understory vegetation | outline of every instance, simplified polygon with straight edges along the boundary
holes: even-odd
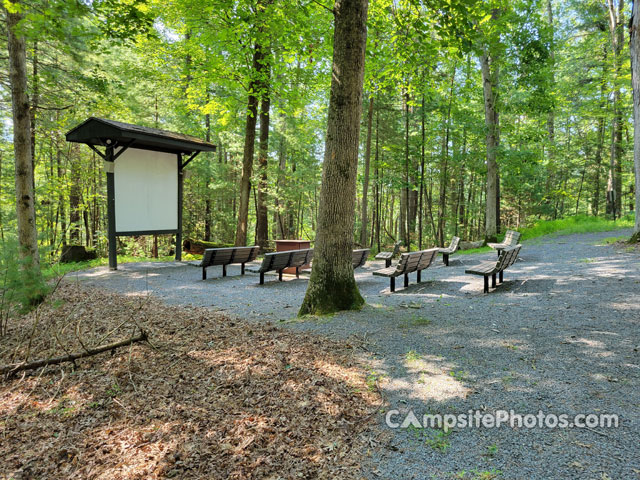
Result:
[[[632,130],[628,40],[625,26],[630,14],[626,5],[600,1],[546,0],[507,2],[446,2],[440,10],[413,0],[370,4],[362,114],[354,243],[380,250],[400,239],[410,249],[446,244],[453,234],[470,241],[486,237],[488,156],[496,153],[497,229],[530,227],[540,220],[557,220],[569,216],[620,218],[634,209],[632,140],[626,132]],[[151,0],[117,5],[105,2],[74,6],[60,0],[24,12],[23,30],[26,40],[26,70],[32,109],[32,136],[36,218],[39,241],[55,259],[66,244],[82,244],[106,256],[106,190],[101,160],[86,146],[65,142],[64,134],[91,115],[187,133],[216,143],[218,152],[201,154],[189,167],[192,174],[185,182],[184,238],[234,244],[238,223],[246,220],[249,244],[258,243],[272,249],[275,238],[315,239],[330,78],[332,17],[321,5],[267,4],[239,1],[232,10],[216,0],[196,3],[205,16],[191,14],[197,6],[189,0],[168,3]],[[0,240],[16,235],[10,111],[5,109],[0,154]],[[171,256],[176,247],[172,236],[160,236],[158,241],[121,237],[117,248],[122,255]],[[239,218],[246,142],[253,142],[247,185],[250,190],[247,219]],[[491,84],[496,124],[486,124],[486,81]],[[256,130],[247,138],[247,104],[256,101]],[[264,57],[262,69],[251,63],[256,50]],[[492,128],[497,136],[495,148],[487,149]],[[61,11],[67,15],[63,24],[50,23]],[[7,77],[7,57],[0,64]]]

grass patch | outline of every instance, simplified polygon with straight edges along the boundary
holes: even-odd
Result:
[[[497,479],[502,477],[502,471],[493,469],[489,470],[482,470],[473,469],[475,470],[466,471],[464,470],[456,474],[455,478],[462,480],[492,480]]]
[[[597,217],[581,215],[554,220],[541,220],[528,227],[517,230],[521,233],[521,240],[529,240],[548,235],[554,235],[559,236],[580,233],[590,233],[612,231],[625,228],[633,228],[635,215],[629,214],[615,221],[601,217]],[[487,246],[483,247],[465,250],[461,250],[457,253],[464,255],[480,253],[486,253],[493,250]],[[605,244],[614,243],[621,240],[626,240],[628,237],[620,236],[618,237],[608,237],[599,242],[605,242]],[[502,241],[505,236],[500,236],[498,241]]]
[[[484,247],[477,248],[465,250],[460,250],[456,253],[463,255],[475,254],[480,253],[486,253],[491,251],[493,250],[489,247],[486,246]]]
[[[411,363],[419,361],[422,357],[419,353],[413,350],[409,350],[405,355],[405,358],[408,363]]]
[[[576,216],[554,220],[540,221],[529,227],[520,230],[523,240],[530,239],[552,234],[557,235],[567,235],[579,233],[588,233],[610,231],[625,228],[632,228],[634,225],[634,215],[627,215],[615,221],[600,217],[596,217],[583,215]]]

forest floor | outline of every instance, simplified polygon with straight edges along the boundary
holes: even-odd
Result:
[[[374,387],[366,384],[366,373],[356,360],[352,345],[308,334],[233,319],[203,308],[169,306],[152,297],[119,294],[66,280],[36,311],[10,321],[8,334],[0,339],[0,363],[4,365],[26,358],[43,359],[126,338],[143,328],[151,343],[139,343],[78,361],[75,370],[70,362],[0,379],[0,480],[53,479],[211,479],[280,478],[284,471],[289,478],[361,478],[359,452],[371,445],[369,428],[381,403]]]
[[[367,383],[379,385],[385,402],[378,416],[378,425],[370,430],[369,447],[358,459],[365,463],[364,477],[374,479],[640,479],[640,251],[615,242],[631,232],[619,231],[546,237],[524,242],[520,261],[505,272],[505,282],[486,296],[482,291],[482,278],[464,274],[464,268],[494,257],[496,253],[452,256],[449,268],[439,262],[425,271],[420,285],[412,274],[410,287],[390,294],[387,279],[370,275],[382,263],[371,262],[356,272],[357,283],[368,304],[359,312],[346,312],[327,317],[295,318],[309,280],[287,276],[281,284],[272,276],[260,287],[257,274],[239,275],[239,268],[231,267],[225,279],[216,268],[209,268],[207,281],[200,280],[200,269],[184,264],[125,264],[112,274],[102,267],[70,275],[77,282],[119,292],[135,297],[150,294],[169,304],[198,306],[259,325],[273,322],[293,331],[315,334],[357,347],[360,362],[368,371]],[[411,409],[420,420],[423,414],[459,414],[477,410],[486,413],[512,409],[522,414],[617,414],[621,425],[617,428],[461,428],[446,431],[427,428],[388,428],[384,414],[399,409],[398,420]],[[284,468],[280,474],[292,477]]]

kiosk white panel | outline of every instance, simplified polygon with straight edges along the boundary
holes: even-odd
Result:
[[[160,230],[176,230],[178,226],[178,174],[177,155],[130,148],[114,161],[115,212],[117,233]]]

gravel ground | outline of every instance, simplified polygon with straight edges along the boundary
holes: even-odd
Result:
[[[255,321],[271,320],[286,326],[347,340],[362,348],[372,381],[377,380],[387,403],[380,415],[380,430],[372,433],[371,449],[363,458],[367,478],[398,479],[640,479],[640,254],[604,244],[603,239],[631,234],[628,230],[545,238],[524,244],[519,261],[505,273],[505,283],[486,296],[482,291],[482,278],[464,274],[464,267],[493,258],[495,254],[452,256],[449,268],[438,263],[423,273],[423,283],[415,285],[415,274],[408,289],[403,289],[401,280],[395,294],[389,294],[388,280],[370,275],[382,262],[370,262],[355,275],[367,304],[361,312],[347,312],[328,317],[299,320],[294,318],[305,293],[307,278],[286,277],[283,283],[268,275],[264,286],[258,285],[258,274],[239,275],[239,268],[231,267],[227,278],[221,278],[220,267],[209,268],[207,281],[200,281],[200,269],[184,264],[126,264],[111,274],[103,267],[75,274],[78,280],[133,294],[149,292],[170,303],[206,306]],[[430,429],[389,429],[385,423],[385,412],[398,409],[400,421],[411,408],[420,420],[423,414],[461,414],[475,409],[487,413],[511,409],[521,414],[553,413],[573,416],[577,414],[618,414],[620,428],[564,429],[530,428],[457,428],[447,433]]]

